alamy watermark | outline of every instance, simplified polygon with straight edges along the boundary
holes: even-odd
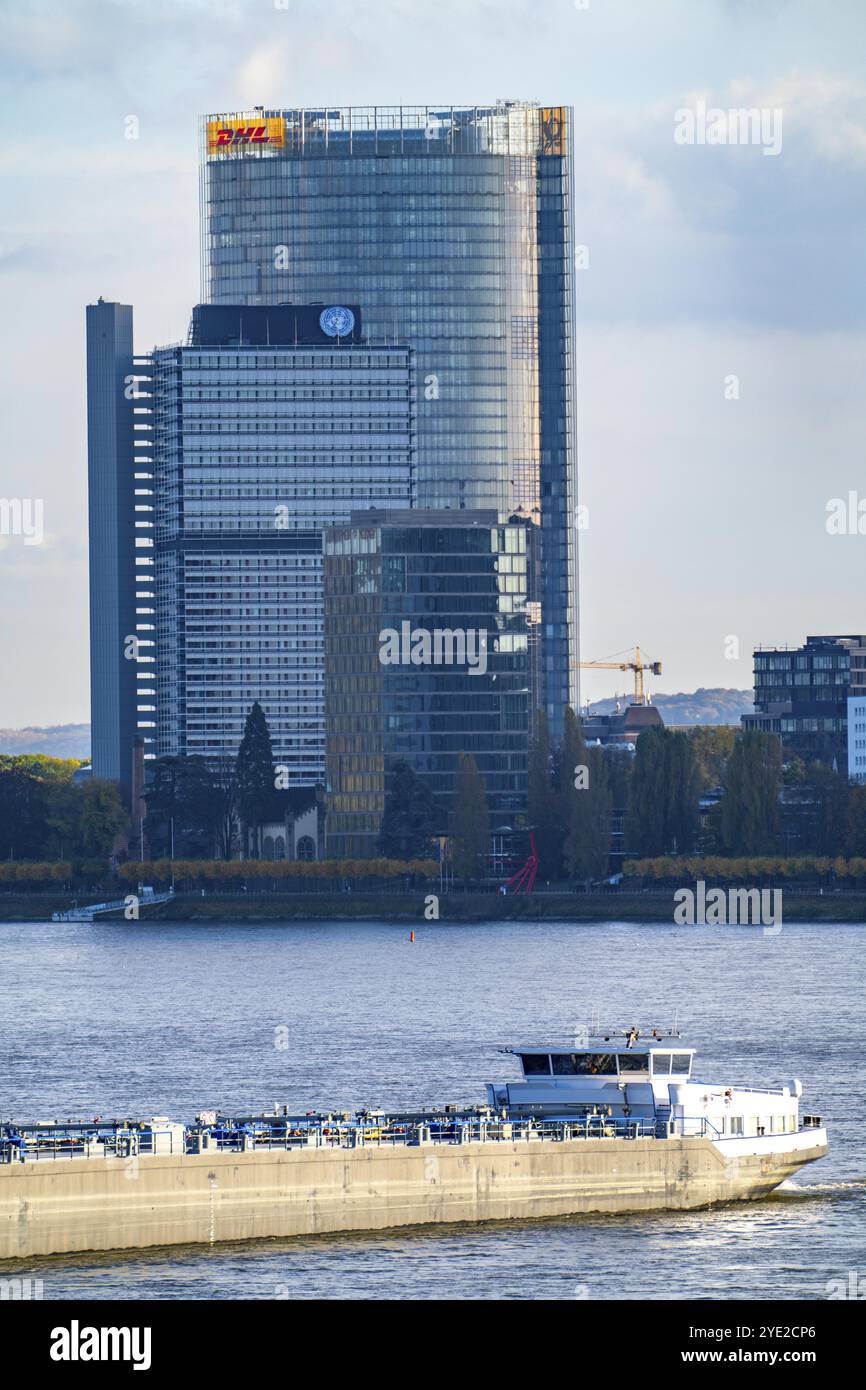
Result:
[[[866,535],[866,498],[861,498],[856,490],[849,490],[846,498],[831,498],[826,504],[826,530],[829,535],[846,535],[851,536]]]
[[[702,98],[691,108],[679,108],[674,115],[674,141],[679,145],[761,145],[764,156],[776,156],[782,151],[782,108],[709,108]]]
[[[693,888],[679,888],[674,895],[674,920],[675,924],[700,925],[761,925],[765,935],[778,935],[782,929],[782,893],[781,889],[707,888],[705,881],[699,879]]]
[[[487,629],[413,628],[409,620],[403,620],[399,630],[392,628],[382,629],[379,634],[379,660],[382,665],[403,665],[426,666],[430,665],[467,666],[469,675],[484,675],[487,670]]]
[[[23,537],[24,545],[41,545],[44,539],[44,503],[42,498],[0,498],[0,536],[6,537],[17,536]]]
[[[33,1278],[29,1276],[13,1276],[0,1278],[0,1301],[13,1301],[42,1300],[44,1295],[44,1286],[42,1278]]]
[[[857,1271],[849,1270],[846,1278],[838,1278],[829,1280],[825,1285],[825,1291],[829,1300],[845,1300],[866,1301],[866,1277],[859,1275]]]

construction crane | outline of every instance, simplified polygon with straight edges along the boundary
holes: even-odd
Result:
[[[643,706],[647,703],[644,690],[644,670],[656,675],[660,675],[662,671],[662,662],[643,661],[639,647],[635,647],[633,660],[627,661],[608,660],[572,663],[574,668],[587,669],[615,669],[623,671],[631,670],[634,674],[635,689],[634,694],[634,704]]]

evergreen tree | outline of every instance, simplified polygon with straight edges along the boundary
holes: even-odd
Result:
[[[665,835],[669,851],[679,855],[692,853],[697,841],[699,826],[699,808],[698,799],[699,777],[693,745],[686,733],[665,729],[665,782],[664,801]]]
[[[456,877],[470,881],[484,875],[486,869],[486,859],[489,843],[489,818],[485,782],[473,758],[461,753],[455,778],[450,828],[452,862]]]
[[[725,793],[720,810],[720,836],[727,853],[754,856],[773,853],[777,846],[779,826],[779,801],[782,782],[782,762],[780,742],[776,736],[757,730],[746,730],[737,740],[727,764],[725,775]]]
[[[638,736],[630,780],[626,836],[627,853],[640,857],[656,857],[666,852],[665,795],[665,730],[660,727],[649,727]]]
[[[644,857],[653,857],[670,853],[685,854],[692,852],[697,841],[699,826],[698,788],[699,778],[693,746],[687,734],[656,726],[645,730],[638,738],[634,763],[631,774],[627,826],[627,845],[629,853]]]
[[[556,878],[560,872],[561,852],[564,832],[560,823],[556,792],[553,781],[553,764],[549,726],[545,712],[540,709],[536,715],[534,735],[530,742],[528,761],[528,813],[529,825],[534,831],[539,861],[539,872],[543,878]]]
[[[246,720],[244,734],[236,760],[237,808],[246,830],[247,852],[257,858],[259,851],[260,826],[268,815],[273,802],[275,787],[274,762],[270,734],[266,718],[257,700],[251,708]]]
[[[568,875],[584,881],[603,876],[608,869],[610,850],[610,835],[612,802],[606,761],[601,748],[587,748],[579,720],[571,708],[565,708],[564,733],[559,763],[562,818],[566,833],[563,848],[563,868]]]
[[[397,760],[389,768],[386,781],[385,806],[377,845],[378,853],[385,858],[405,860],[430,857],[432,837],[445,831],[443,813],[430,790],[426,779],[418,775],[405,760]]]

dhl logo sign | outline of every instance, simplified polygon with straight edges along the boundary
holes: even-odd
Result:
[[[219,154],[234,150],[265,145],[280,149],[285,147],[285,119],[281,117],[256,118],[252,119],[239,119],[230,123],[209,119],[207,127],[207,142],[209,155]]]

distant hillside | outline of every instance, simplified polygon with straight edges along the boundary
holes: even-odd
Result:
[[[659,711],[665,724],[669,726],[716,725],[739,725],[741,714],[753,712],[753,691],[718,688],[701,688],[694,692],[670,694],[653,693],[652,702]],[[605,714],[611,712],[616,704],[613,698],[590,703],[591,712]]]
[[[90,759],[90,724],[68,724],[58,726],[17,729],[0,729],[0,754],[33,754],[38,753],[60,758]]]
[[[653,694],[653,702],[667,725],[729,724],[738,726],[741,713],[753,711],[752,692],[721,688],[707,689],[702,688],[693,693]],[[90,759],[90,724],[67,724],[57,726],[16,729],[0,729],[0,754],[40,753],[61,758]],[[611,698],[590,703],[590,709],[597,713],[611,713],[616,701]]]

